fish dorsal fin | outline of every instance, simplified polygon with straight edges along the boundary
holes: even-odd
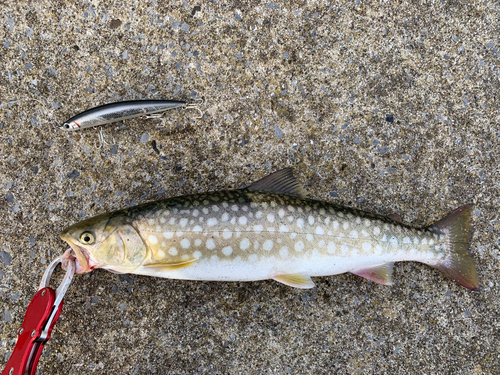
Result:
[[[247,189],[257,191],[262,191],[274,193],[278,193],[290,195],[302,198],[306,198],[307,194],[305,190],[293,175],[292,168],[288,167],[273,173],[251,184]]]
[[[283,274],[274,277],[273,280],[277,281],[286,285],[302,289],[310,289],[315,287],[315,285],[311,278],[307,275],[297,274]]]
[[[191,266],[199,259],[197,258],[190,258],[192,259],[167,262],[162,262],[145,264],[142,266],[152,270],[161,271],[166,271],[187,267]]]
[[[387,217],[394,221],[394,222],[401,223],[402,223],[402,219],[400,215],[396,213],[393,213],[387,216]]]
[[[394,262],[390,262],[380,266],[362,269],[350,272],[354,274],[362,277],[372,281],[379,284],[388,285],[392,285],[392,274]]]

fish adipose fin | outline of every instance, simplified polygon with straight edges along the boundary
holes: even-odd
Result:
[[[307,275],[295,274],[283,274],[274,277],[273,280],[277,281],[286,285],[302,289],[310,289],[315,287],[315,285],[311,278]]]
[[[293,175],[292,168],[284,168],[265,177],[255,182],[246,188],[249,190],[261,191],[291,195],[301,198],[306,198],[307,194],[305,190]]]
[[[362,277],[372,281],[379,284],[386,285],[393,285],[392,278],[392,274],[394,263],[395,262],[391,262],[380,266],[370,268],[366,268],[350,272],[354,274]]]
[[[473,204],[468,204],[456,209],[443,219],[432,225],[427,228],[436,233],[445,235],[446,257],[438,264],[430,265],[433,267],[440,270],[443,274],[467,288],[474,290],[478,289],[479,283],[477,274],[474,262],[468,251],[471,235],[471,215]]]
[[[191,266],[199,259],[197,258],[192,258],[192,259],[181,261],[166,263],[165,262],[159,263],[152,263],[143,265],[143,266],[148,268],[149,269],[160,271],[166,271],[187,267]]]

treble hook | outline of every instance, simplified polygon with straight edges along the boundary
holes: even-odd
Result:
[[[95,140],[94,142],[94,146],[97,148],[101,148],[105,145],[109,145],[113,146],[116,145],[116,141],[113,135],[111,138],[111,139],[113,143],[109,143],[105,138],[102,126],[99,129],[98,139],[100,143],[100,145],[99,147],[97,146]]]
[[[199,116],[195,117],[192,118],[195,119],[199,119],[203,118],[204,112],[199,108],[204,102],[205,101],[201,98],[199,98],[194,100],[198,102],[199,103],[192,103],[188,104],[183,108],[186,109],[193,109],[197,110],[200,114]]]

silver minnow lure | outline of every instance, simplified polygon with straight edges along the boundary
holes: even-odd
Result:
[[[245,281],[272,279],[290,286],[301,288],[314,288],[311,276],[325,276],[349,272],[381,284],[391,284],[393,264],[398,261],[418,261],[440,270],[447,276],[470,289],[478,289],[478,279],[474,263],[468,252],[471,229],[471,205],[465,205],[429,227],[419,229],[410,227],[394,220],[358,210],[307,198],[303,189],[288,168],[267,176],[244,189],[183,196],[146,204],[94,217],[65,229],[60,236],[73,248],[66,252],[67,258],[77,256],[77,273],[84,273],[98,267],[115,272],[194,280]]]
[[[143,116],[146,118],[156,114],[161,114],[171,109],[188,106],[187,102],[181,101],[153,100],[143,100],[139,101],[127,101],[107,104],[90,109],[79,114],[71,118],[58,127],[66,131],[73,131],[120,121]]]

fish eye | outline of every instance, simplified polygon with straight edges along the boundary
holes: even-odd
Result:
[[[69,129],[70,127],[70,125],[68,123],[64,123],[63,126],[64,128]]]
[[[89,245],[94,243],[95,241],[95,237],[92,233],[88,232],[83,232],[80,237],[80,241],[81,243]]]

